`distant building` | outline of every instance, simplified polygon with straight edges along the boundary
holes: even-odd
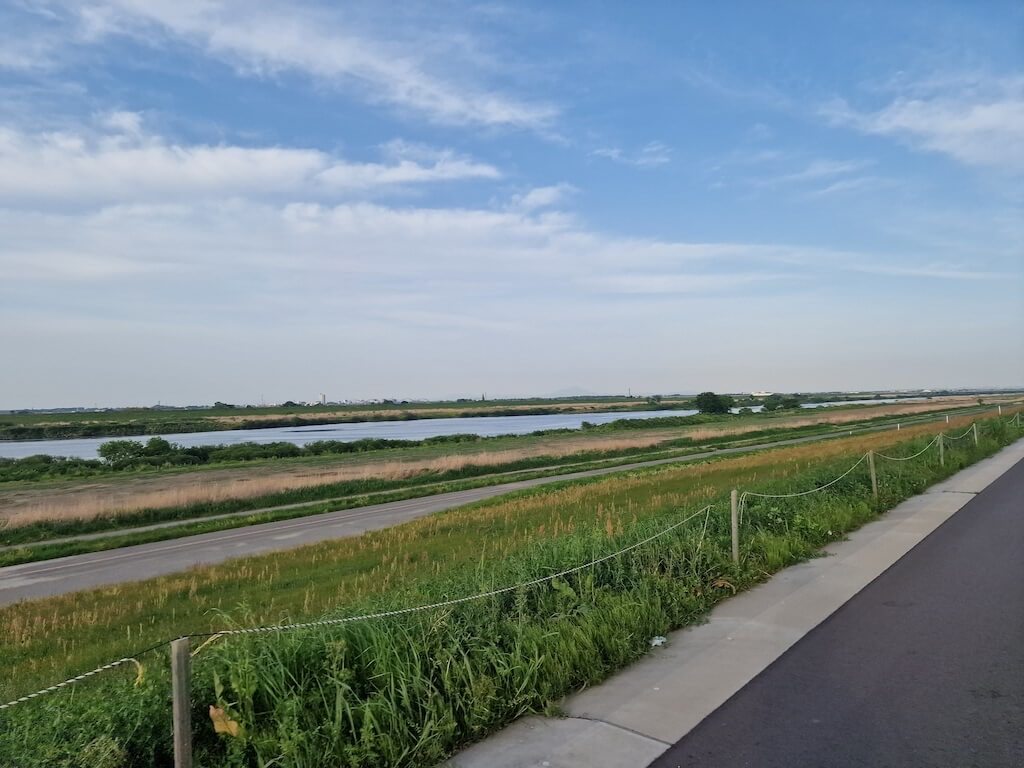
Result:
[[[773,392],[765,391],[757,391],[751,393],[751,396],[759,398],[766,397],[770,396],[774,394]]]

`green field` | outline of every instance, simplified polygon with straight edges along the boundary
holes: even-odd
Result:
[[[840,474],[868,449],[908,456],[930,442],[940,425],[928,425],[680,466],[670,466],[557,485],[434,515],[392,529],[135,584],[0,608],[0,651],[8,661],[0,687],[7,698],[176,635],[326,616],[341,617],[450,599],[542,578],[657,535],[657,539],[595,566],[488,598],[387,619],[215,640],[197,653],[193,683],[197,766],[431,766],[458,747],[525,713],[552,711],[565,693],[596,682],[643,653],[651,637],[698,620],[715,602],[802,558],[921,489],[1021,436],[1018,428],[991,419],[982,423],[978,447],[969,438],[950,444],[941,467],[934,449],[913,462],[879,465],[880,499],[872,501],[866,471],[856,471],[824,492],[797,499],[753,501],[746,510],[739,565],[729,560],[728,489],[785,492],[819,487]],[[53,694],[0,713],[0,763],[22,766],[152,766],[169,764],[166,648],[141,656],[141,683],[134,664],[90,680],[73,693]],[[215,704],[240,728],[236,736],[215,735],[207,712]],[[664,534],[664,530],[711,503],[714,509]],[[950,426],[961,431],[970,421],[965,416]]]

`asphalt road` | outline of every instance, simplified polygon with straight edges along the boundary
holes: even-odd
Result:
[[[691,767],[878,768],[912,766],[919,768],[1019,768],[1024,765],[1024,462],[1019,463],[995,482],[699,724],[652,765],[656,768]]]

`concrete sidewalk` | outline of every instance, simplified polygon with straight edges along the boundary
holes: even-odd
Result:
[[[817,625],[843,605],[1009,469],[1024,458],[1024,441],[1020,441],[897,506],[884,516],[825,549],[829,556],[787,568],[769,581],[720,604],[711,612],[708,623],[671,633],[669,643],[597,687],[569,697],[563,704],[568,716],[560,719],[527,717],[451,759],[446,765],[456,768],[580,768],[623,768],[650,764]]]

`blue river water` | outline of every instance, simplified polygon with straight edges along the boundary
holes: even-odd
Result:
[[[594,424],[602,424],[621,419],[646,419],[670,416],[685,416],[697,413],[693,410],[654,410],[644,411],[512,416],[488,416],[457,418],[438,418],[402,421],[384,421],[202,432],[159,435],[173,443],[185,446],[232,444],[245,442],[266,443],[283,441],[301,445],[316,441],[329,440],[350,442],[366,438],[416,440],[437,436],[472,433],[482,436],[519,435],[550,429],[579,429],[584,421]],[[20,458],[40,454],[84,458],[96,458],[100,444],[116,438],[102,437],[27,441],[0,441],[0,458]],[[146,441],[151,435],[125,438]]]
[[[349,442],[369,438],[416,440],[438,436],[469,433],[483,436],[520,435],[542,430],[559,429],[579,429],[584,421],[594,424],[603,424],[621,419],[647,419],[696,414],[696,410],[652,410],[642,411],[510,416],[491,416],[329,424],[297,427],[278,427],[159,435],[171,442],[188,447],[220,444],[289,442],[300,445],[322,440],[332,440]],[[27,441],[0,441],[0,458],[21,458],[39,454],[83,458],[97,458],[100,444],[116,438],[101,437]],[[805,409],[832,405],[875,404],[898,402],[895,398],[827,403],[804,404]],[[134,436],[126,439],[147,440],[150,436]]]

